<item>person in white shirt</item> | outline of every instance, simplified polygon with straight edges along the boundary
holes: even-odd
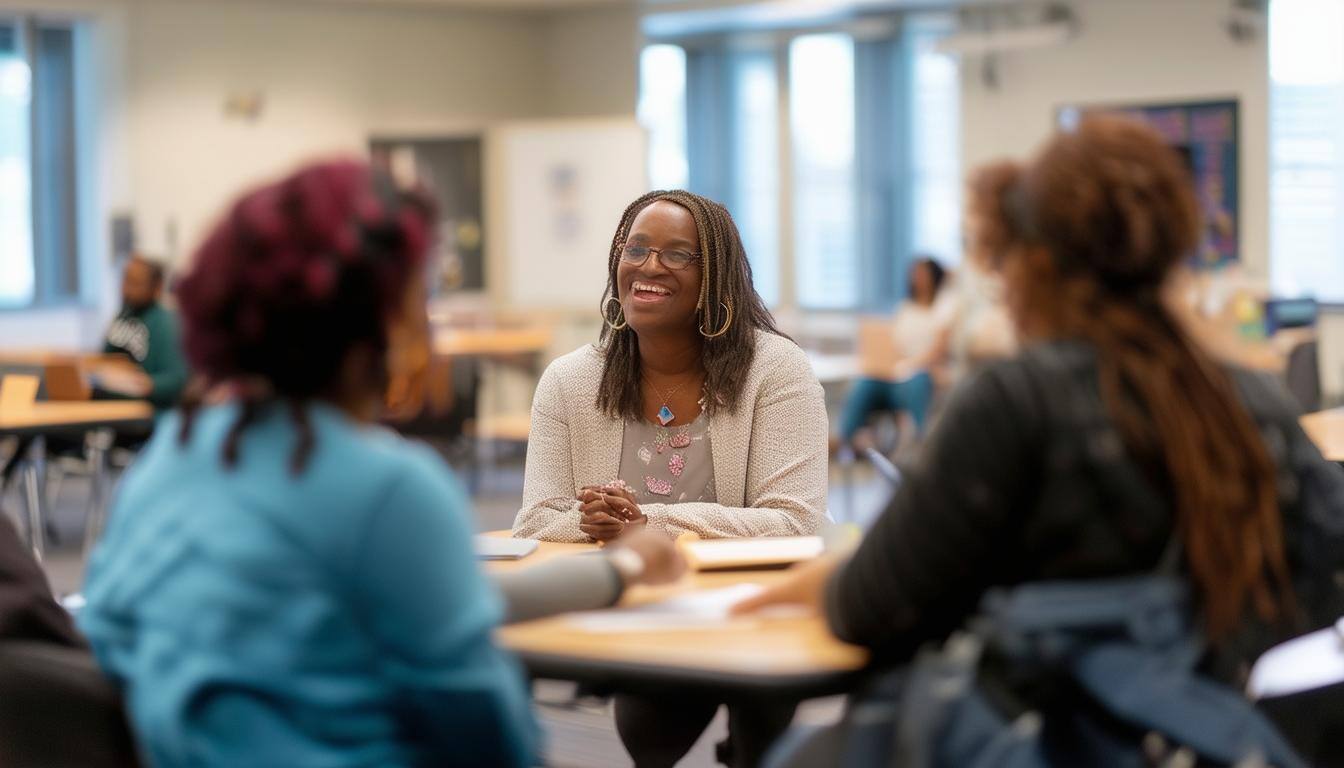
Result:
[[[942,289],[947,276],[945,269],[934,258],[922,257],[912,263],[909,274],[910,298],[899,307],[892,328],[897,357],[887,376],[857,378],[844,404],[839,425],[839,439],[851,446],[871,414],[879,411],[906,412],[910,414],[919,433],[923,433],[934,391],[933,370],[946,361],[950,328],[956,312],[956,305]]]

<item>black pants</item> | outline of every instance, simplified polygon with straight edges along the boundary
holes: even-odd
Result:
[[[656,697],[621,695],[614,696],[616,728],[623,744],[638,768],[670,768],[686,755],[713,719],[722,702],[713,697],[670,694]],[[734,768],[754,768],[779,736],[788,728],[797,706],[797,701],[729,705],[729,735],[727,741],[720,744],[717,754],[719,761]]]

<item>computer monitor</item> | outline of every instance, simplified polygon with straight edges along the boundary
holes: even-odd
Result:
[[[1265,300],[1265,331],[1268,336],[1282,329],[1311,327],[1316,325],[1319,312],[1317,302],[1311,298],[1277,298]]]

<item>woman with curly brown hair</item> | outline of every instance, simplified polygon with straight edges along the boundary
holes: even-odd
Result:
[[[852,558],[811,562],[789,581],[740,607],[743,611],[782,601],[818,606],[839,638],[869,647],[884,661],[903,661],[926,641],[942,638],[967,621],[988,589],[1041,581],[1097,579],[1153,572],[1174,538],[1183,556],[1182,571],[1197,595],[1198,618],[1212,650],[1203,668],[1209,675],[1233,684],[1269,644],[1336,619],[1341,601],[1331,575],[1341,564],[1341,543],[1304,535],[1309,530],[1344,530],[1344,470],[1324,461],[1297,424],[1297,409],[1280,384],[1269,377],[1220,364],[1190,336],[1163,296],[1171,274],[1197,245],[1201,218],[1186,169],[1154,131],[1120,118],[1092,118],[1073,133],[1057,134],[1029,164],[1002,164],[982,170],[975,185],[992,204],[980,207],[975,252],[1004,274],[1007,302],[1025,345],[1017,357],[987,367],[955,393],[924,454]]]

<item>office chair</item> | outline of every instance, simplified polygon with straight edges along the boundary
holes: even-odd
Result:
[[[1294,347],[1290,353],[1285,374],[1286,386],[1298,401],[1304,411],[1310,413],[1320,410],[1322,401],[1321,378],[1317,340],[1313,339],[1301,343]]]

